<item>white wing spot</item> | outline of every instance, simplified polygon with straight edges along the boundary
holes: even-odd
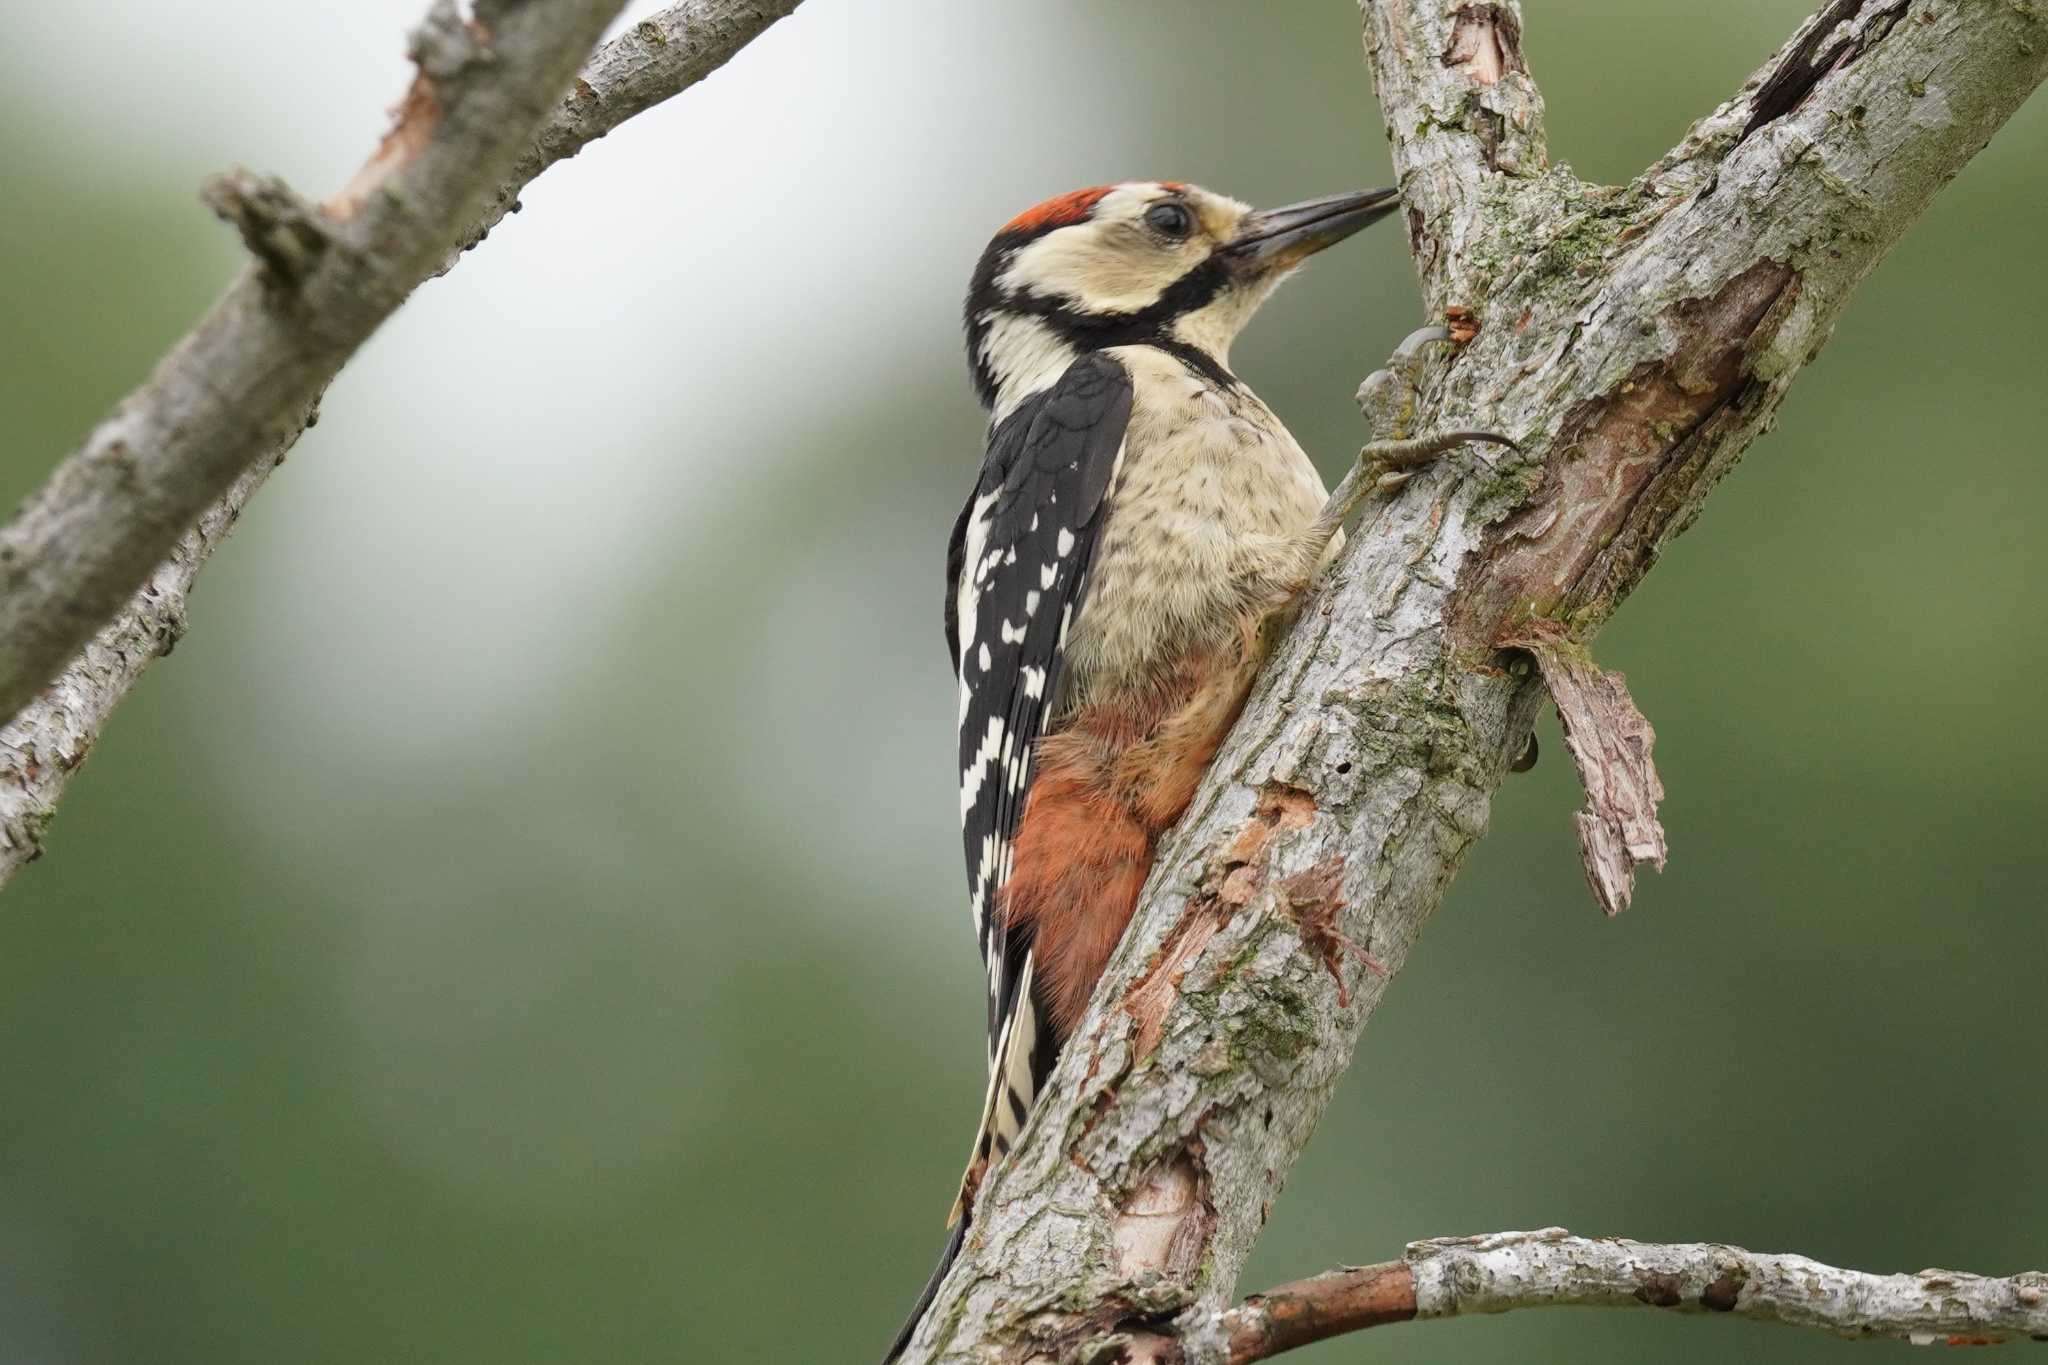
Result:
[[[1075,544],[1075,538],[1070,529],[1063,528],[1058,532],[1057,551],[1060,557],[1064,558],[1072,552]]]
[[[992,666],[992,658],[988,643],[984,642],[979,646],[978,657],[978,663],[981,670],[987,672]]]

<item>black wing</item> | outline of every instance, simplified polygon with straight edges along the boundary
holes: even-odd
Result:
[[[959,741],[963,840],[977,936],[988,976],[988,1046],[991,1071],[990,1117],[1005,1147],[1028,1108],[1052,1051],[1031,998],[1027,936],[1005,934],[998,918],[998,893],[1008,876],[1011,846],[1030,786],[1032,746],[1044,728],[1060,682],[1065,638],[1082,606],[1103,501],[1118,464],[1133,399],[1129,374],[1115,358],[1096,352],[1074,362],[1051,388],[1026,400],[993,429],[980,481],[955,527],[948,554],[947,636],[960,686]],[[996,1073],[1010,1075],[1011,1104],[999,1097]]]

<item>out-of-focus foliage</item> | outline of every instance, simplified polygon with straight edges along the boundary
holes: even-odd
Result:
[[[957,351],[955,302],[986,232],[1044,194],[1116,177],[1183,176],[1265,203],[1387,178],[1349,5],[812,3],[708,84],[551,173],[508,224],[373,342],[200,588],[191,635],[126,709],[74,789],[45,859],[0,900],[0,1362],[858,1360],[878,1349],[928,1267],[980,1092],[979,992],[958,865],[938,593],[942,539],[978,456],[980,430]],[[1487,838],[1386,1006],[1260,1247],[1246,1285],[1394,1254],[1408,1238],[1532,1226],[1792,1249],[1870,1269],[2048,1265],[2043,886],[2048,462],[2042,459],[2048,105],[2003,131],[1871,282],[1783,417],[1600,643],[1658,727],[1674,861],[1618,923],[1601,922],[1577,873],[1562,747],[1504,793]],[[400,36],[419,0],[321,8],[209,0],[178,6],[10,6],[0,17],[0,150],[13,194],[0,222],[0,492],[21,495],[212,297],[237,255],[191,194],[201,174],[240,159],[318,191],[343,177],[403,80]],[[1645,164],[1768,54],[1805,11],[1797,2],[1532,4],[1528,48],[1550,103],[1554,155],[1609,181]],[[1320,259],[1249,333],[1235,361],[1333,472],[1363,435],[1347,395],[1419,316],[1397,232]],[[1393,1330],[1319,1348],[1304,1360],[1822,1360],[1856,1349],[1779,1330],[1582,1312]]]

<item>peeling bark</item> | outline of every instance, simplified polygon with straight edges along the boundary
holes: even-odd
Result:
[[[1651,758],[1655,733],[1628,693],[1622,675],[1601,670],[1558,623],[1538,618],[1510,631],[1499,643],[1531,652],[1556,706],[1587,800],[1587,808],[1574,816],[1586,877],[1603,911],[1611,917],[1626,909],[1633,894],[1635,866],[1649,862],[1662,871],[1667,853],[1665,833],[1656,812],[1665,792]]]
[[[1540,96],[1525,67],[1519,7],[1366,0],[1364,30],[1429,317],[1459,317],[1477,329],[1425,376],[1415,430],[1493,430],[1515,438],[1524,454],[1426,468],[1369,504],[1345,554],[1275,655],[1187,814],[1163,847],[1137,914],[1011,1158],[985,1182],[967,1245],[905,1356],[907,1362],[1012,1362],[1068,1325],[1068,1359],[1164,1358],[1163,1336],[1195,1365],[1235,1359],[1225,1312],[1243,1262],[1386,985],[1349,954],[1322,954],[1284,889],[1309,869],[1342,869],[1316,898],[1342,903],[1334,927],[1396,974],[1472,843],[1484,833],[1493,792],[1526,745],[1541,690],[1524,657],[1499,651],[1503,626],[1548,616],[1588,641],[1770,420],[1862,278],[2048,72],[2048,25],[2029,7],[1936,4],[1827,6],[1736,94],[1628,187],[1589,186],[1548,162]],[[1114,1213],[1154,1169],[1199,1143],[1215,1220],[1199,1265],[1186,1274],[1124,1275],[1112,1251]],[[1304,825],[1279,830],[1265,812],[1275,785],[1303,794]],[[1263,870],[1251,873],[1215,875],[1250,840]],[[1147,978],[1172,981],[1136,1015],[1124,1005]],[[1142,1309],[1151,1336],[1124,1327]],[[1108,1327],[1093,1308],[1124,1305]]]
[[[1635,366],[1618,384],[1576,406],[1552,440],[1559,457],[1545,462],[1534,490],[1516,513],[1487,529],[1486,568],[1452,604],[1450,628],[1457,647],[1490,650],[1517,610],[1560,611],[1600,609],[1641,571],[1644,545],[1656,542],[1675,508],[1668,497],[1645,500],[1647,489],[1675,477],[1696,450],[1692,443],[1729,405],[1749,400],[1745,358],[1769,339],[1762,329],[1780,315],[1775,305],[1789,293],[1796,298],[1797,281],[1788,268],[1765,260],[1745,269],[1709,299],[1678,299],[1657,322],[1670,336],[1668,351]]]
[[[1752,112],[1742,134],[1746,138],[1764,126],[1796,110],[1825,76],[1859,56],[1870,44],[1885,37],[1909,6],[1902,0],[1880,6],[1867,4],[1867,0],[1832,0],[1817,15],[1765,77],[1754,99]]]

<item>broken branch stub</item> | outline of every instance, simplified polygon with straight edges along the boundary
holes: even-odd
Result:
[[[1630,904],[1636,866],[1649,862],[1662,871],[1667,855],[1666,836],[1656,811],[1665,793],[1653,763],[1654,730],[1630,697],[1622,674],[1602,670],[1558,622],[1537,617],[1511,628],[1500,643],[1532,654],[1557,707],[1564,734],[1588,802],[1574,817],[1586,876],[1602,910],[1613,917]]]

